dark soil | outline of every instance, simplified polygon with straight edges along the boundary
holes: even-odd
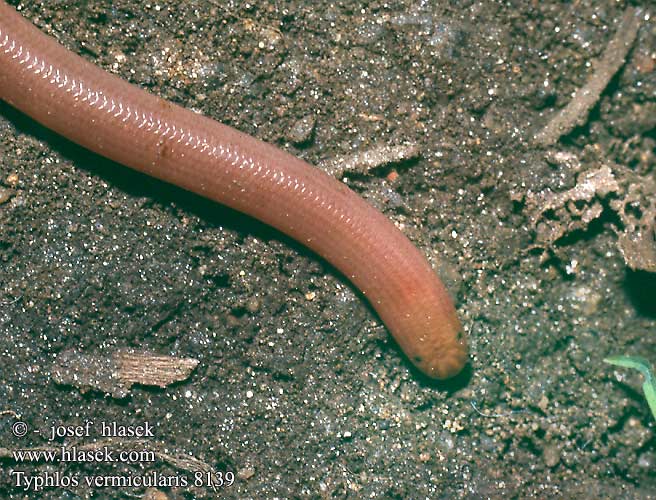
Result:
[[[216,493],[208,485],[158,489],[170,499],[195,498],[656,498],[656,425],[642,394],[640,374],[603,364],[608,355],[635,354],[656,362],[656,274],[628,270],[616,243],[619,220],[607,206],[600,218],[546,248],[535,248],[535,235],[518,193],[567,190],[576,184],[576,174],[546,160],[549,151],[564,151],[579,157],[585,170],[603,162],[621,164],[644,176],[656,176],[654,113],[640,113],[656,103],[656,24],[645,20],[628,58],[585,123],[548,150],[536,147],[531,136],[584,85],[629,4],[623,1],[531,2],[417,2],[404,5],[379,2],[277,2],[46,0],[21,3],[23,14],[74,52],[154,93],[277,145],[313,163],[387,144],[417,143],[421,157],[361,174],[344,174],[349,185],[403,227],[409,238],[434,260],[454,296],[471,343],[471,362],[463,374],[449,383],[432,383],[412,368],[361,295],[327,263],[279,233],[247,217],[93,155],[50,132],[4,104],[0,105],[0,184],[11,197],[0,206],[0,407],[0,498],[133,498],[143,496],[145,487],[85,487],[83,477],[160,475],[193,479],[193,467],[174,460],[128,463],[18,463],[7,455],[18,449],[92,443],[102,422],[154,425],[154,436],[144,443],[121,441],[140,449],[166,449],[167,456],[193,456],[215,470],[235,472],[235,482]],[[190,378],[164,389],[136,386],[122,400],[82,385],[57,385],[50,375],[57,354],[75,349],[89,355],[107,355],[126,348],[200,360]],[[75,476],[80,486],[17,487],[17,469],[32,477]],[[52,425],[78,425],[93,420],[93,435],[48,442]],[[11,430],[19,420],[27,424],[28,436],[16,439]]]

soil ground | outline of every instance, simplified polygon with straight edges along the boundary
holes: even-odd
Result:
[[[641,392],[641,375],[602,363],[608,355],[635,354],[656,362],[656,274],[629,270],[616,243],[622,223],[604,199],[600,216],[547,245],[536,245],[536,232],[523,201],[527,192],[564,192],[576,185],[577,170],[547,160],[550,154],[563,152],[580,158],[580,172],[618,163],[647,178],[655,176],[654,128],[656,25],[645,20],[626,61],[584,123],[551,148],[537,148],[531,137],[586,81],[630,3],[612,0],[496,2],[275,2],[46,0],[21,3],[23,14],[74,52],[156,94],[275,144],[314,164],[385,145],[416,144],[418,157],[362,172],[344,172],[341,179],[405,229],[407,236],[431,258],[453,295],[471,343],[471,363],[462,375],[447,383],[432,383],[412,368],[362,296],[328,264],[279,233],[247,217],[88,153],[4,105],[0,106],[0,181],[9,197],[0,207],[0,420],[0,451],[90,443],[97,435],[47,442],[50,426],[108,422],[154,425],[154,436],[143,447],[164,450],[153,463],[22,463],[2,458],[1,498],[135,498],[144,495],[144,488],[54,486],[39,492],[16,486],[16,469],[32,477],[144,476],[148,474],[194,478],[182,456],[193,456],[215,470],[235,472],[235,482],[217,493],[205,485],[158,489],[169,498],[636,498],[656,498],[656,426]],[[121,399],[81,384],[57,384],[52,376],[57,354],[73,351],[101,357],[125,348],[199,360],[190,378],[163,389],[136,385]],[[27,423],[28,436],[18,439],[11,433],[17,421]]]

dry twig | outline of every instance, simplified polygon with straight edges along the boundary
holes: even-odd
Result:
[[[535,135],[535,141],[544,146],[548,146],[557,142],[560,137],[570,132],[576,126],[580,126],[584,124],[590,110],[595,104],[610,80],[623,64],[628,53],[636,37],[641,21],[641,9],[628,8],[626,11],[615,35],[608,45],[597,65],[596,69],[583,87],[577,90],[569,104],[554,116],[544,128]]]

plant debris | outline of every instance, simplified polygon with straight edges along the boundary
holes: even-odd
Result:
[[[577,90],[569,104],[554,116],[544,128],[534,136],[537,143],[547,146],[555,144],[560,137],[572,131],[575,126],[580,126],[584,124],[590,110],[595,104],[613,76],[622,66],[629,51],[637,35],[641,21],[640,17],[642,13],[641,9],[628,8],[625,13],[616,33],[609,43],[600,60],[596,65],[596,69],[583,87]]]
[[[641,176],[622,166],[607,164],[597,168],[593,168],[579,174],[576,185],[571,189],[560,192],[555,192],[548,188],[536,193],[531,191],[511,195],[514,201],[522,201],[534,232],[535,240],[531,248],[541,248],[558,254],[555,243],[566,235],[578,230],[584,230],[607,209],[614,211],[621,221],[621,226],[614,229],[618,236],[618,246],[626,263],[631,269],[656,272],[656,205],[653,200],[656,199],[656,182],[649,177]],[[573,162],[571,155],[553,157],[564,161]]]
[[[190,375],[194,368],[198,365],[199,361],[191,358],[179,358],[168,356],[155,355],[144,353],[134,353],[122,351],[116,354],[114,358],[118,367],[119,378],[132,384],[136,383],[144,385],[158,386],[163,388],[175,382],[184,380]]]
[[[405,143],[397,145],[381,145],[367,150],[344,156],[340,156],[328,161],[320,162],[318,166],[320,168],[330,175],[339,178],[343,176],[345,172],[350,172],[362,174],[366,174],[371,170],[383,166],[410,160],[417,158],[420,153],[418,145],[414,143]]]
[[[165,387],[175,382],[185,380],[197,365],[199,361],[191,358],[180,358],[120,350],[110,356],[100,355],[87,355],[74,350],[69,350],[58,355],[51,369],[51,377],[59,384],[75,386],[84,392],[90,389],[100,390],[117,398],[123,398],[127,396],[131,387],[136,383],[151,386]]]
[[[627,183],[623,198],[611,201],[611,206],[619,215],[625,228],[618,232],[618,246],[626,263],[631,269],[652,272],[656,272],[656,181],[651,177],[638,175],[626,169],[625,177],[632,180]]]

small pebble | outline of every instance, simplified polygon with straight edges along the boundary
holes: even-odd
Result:
[[[316,117],[309,115],[296,122],[291,128],[288,135],[289,140],[295,144],[300,144],[308,142],[311,138],[316,125]]]
[[[558,447],[554,445],[549,445],[544,448],[543,454],[543,458],[545,463],[547,467],[552,468],[556,466],[560,461],[560,451]]]
[[[260,302],[256,298],[251,298],[247,303],[246,305],[246,309],[252,314],[258,312],[261,306]]]
[[[19,182],[19,178],[17,174],[13,173],[7,177],[6,182],[9,186],[16,187]]]
[[[169,498],[165,493],[157,489],[153,488],[148,488],[141,499],[146,500],[168,500]]]
[[[0,186],[0,204],[3,204],[10,200],[14,193],[14,191],[10,189]]]
[[[249,479],[255,475],[255,470],[251,467],[244,467],[237,472],[237,477],[242,480],[245,480]]]

